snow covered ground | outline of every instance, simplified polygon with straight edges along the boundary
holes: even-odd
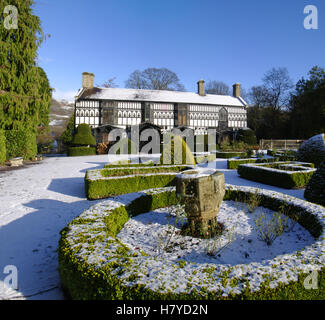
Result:
[[[312,244],[315,240],[308,231],[290,219],[285,222],[289,228],[275,239],[271,246],[260,240],[255,221],[263,213],[267,221],[271,220],[274,212],[266,208],[258,207],[254,212],[250,213],[244,204],[232,201],[223,201],[218,214],[218,222],[222,223],[225,229],[217,240],[211,239],[198,239],[180,235],[181,228],[187,221],[180,216],[176,221],[175,207],[159,209],[133,217],[126,223],[121,231],[116,237],[134,251],[139,248],[150,256],[164,256],[164,259],[173,261],[175,264],[179,258],[188,262],[236,265],[272,259],[279,255],[294,252]]]
[[[108,159],[107,155],[76,157],[71,158],[63,157],[44,158],[43,162],[26,168],[5,172],[0,172],[0,299],[64,299],[57,269],[58,265],[56,252],[60,236],[59,232],[74,218],[97,201],[87,201],[84,192],[84,177],[86,170],[102,168],[106,162],[118,159]],[[224,158],[207,165],[211,167],[216,168],[225,173],[226,183],[230,184],[257,187],[285,193],[303,199],[303,190],[288,190],[257,183],[239,178],[236,170],[228,170]],[[18,290],[9,289],[3,284],[10,275],[6,269],[8,265],[16,266],[18,273]]]

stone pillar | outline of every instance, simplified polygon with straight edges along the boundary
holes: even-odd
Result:
[[[94,76],[96,76],[92,73],[84,72],[82,74],[82,88],[90,88],[90,89],[94,87]]]
[[[233,96],[237,98],[240,97],[241,93],[241,84],[239,83],[235,83],[233,86]]]
[[[200,80],[197,82],[198,86],[198,94],[201,96],[205,96],[205,84],[204,80]]]
[[[185,211],[187,215],[189,232],[193,236],[197,236],[208,237],[213,236],[214,229],[217,225],[217,215],[218,213],[225,194],[225,183],[224,174],[212,169],[205,169],[203,170],[190,170],[184,171],[176,176],[176,193],[181,199],[181,203],[185,204]]]

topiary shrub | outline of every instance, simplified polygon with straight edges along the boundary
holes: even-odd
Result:
[[[179,136],[174,136],[168,144],[163,146],[162,155],[161,153],[160,162],[162,164],[180,164],[195,165],[196,163],[195,159],[189,147],[186,143],[183,138]]]
[[[6,159],[6,140],[5,135],[3,130],[0,130],[0,164],[4,163]]]
[[[307,140],[308,141],[303,142],[298,151],[297,157],[298,161],[314,163],[317,168],[324,160],[325,162],[325,147],[324,134],[320,134],[314,136]]]
[[[249,129],[239,129],[237,135],[237,140],[245,143],[249,145],[256,145],[257,143],[257,139],[255,134],[253,130]]]
[[[310,179],[308,185],[307,185],[304,193],[304,197],[309,201],[323,205],[325,205],[325,162],[321,163],[317,170]]]
[[[80,124],[77,129],[77,133],[73,136],[72,143],[73,147],[68,148],[68,156],[80,156],[95,155],[96,153],[96,148],[91,146],[96,146],[96,141],[94,137],[92,136],[91,131],[91,130],[88,124]]]
[[[92,135],[91,133],[91,129],[88,124],[80,124],[77,129],[77,131],[72,140],[72,144],[76,146],[85,146],[96,145],[96,143],[95,139]]]
[[[124,138],[120,141],[118,141],[113,144],[114,145],[108,146],[108,153],[113,154],[118,154],[116,155],[123,154],[135,154],[136,147],[135,143],[131,140],[127,138]]]
[[[23,157],[25,160],[34,158],[37,153],[37,148],[36,135],[31,129],[27,128],[22,128],[14,130],[5,130],[6,143],[6,147],[7,159],[18,157]]]

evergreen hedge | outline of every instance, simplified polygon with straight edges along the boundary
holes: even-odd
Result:
[[[309,201],[320,204],[324,206],[325,206],[325,162],[323,162],[318,168],[316,172],[314,174],[309,181],[304,193],[304,197]]]
[[[68,150],[68,156],[81,156],[96,155],[96,148],[94,147],[69,147]]]
[[[267,163],[279,161],[279,159],[275,158],[251,158],[249,159],[228,159],[227,162],[227,168],[230,169],[237,169],[239,165],[243,164],[256,163]]]
[[[225,152],[221,151],[217,151],[212,154],[215,154],[216,158],[223,158],[225,159],[243,156],[247,155],[246,154],[245,152],[237,152],[233,151]]]
[[[22,157],[26,160],[34,158],[37,154],[37,146],[36,135],[31,129],[27,128],[22,128],[15,130],[5,130],[6,143],[6,147],[7,159],[18,157]]]
[[[289,189],[302,188],[306,186],[309,180],[314,173],[316,169],[311,168],[307,170],[301,170],[297,169],[297,171],[289,171],[271,168],[264,164],[257,164],[253,165],[249,164],[245,164],[243,165],[239,165],[237,170],[239,175],[243,178],[250,180],[259,182],[283,188]],[[280,164],[286,164],[279,162],[277,163],[273,163],[273,165]]]
[[[171,186],[175,185],[175,175],[178,173],[191,167],[179,165],[181,166],[158,166],[145,168],[137,167],[129,167],[110,169],[88,170],[85,176],[85,192],[88,199],[91,200],[105,198],[112,196],[135,192],[147,189]]]
[[[5,136],[4,131],[0,129],[0,164],[4,163],[6,160],[6,140]]]
[[[167,207],[179,203],[174,190],[161,189],[151,193],[145,192],[126,204],[113,205],[103,202],[86,211],[80,216],[76,218],[65,228],[61,232],[58,251],[59,265],[59,272],[63,289],[69,298],[80,300],[103,299],[116,300],[221,300],[253,300],[276,300],[325,299],[325,274],[324,266],[321,262],[321,251],[324,244],[324,209],[316,206],[312,207],[306,205],[304,201],[295,201],[293,197],[286,198],[279,194],[266,194],[261,191],[247,188],[228,186],[224,200],[246,201],[257,191],[260,195],[260,205],[275,211],[281,210],[285,204],[286,210],[285,214],[294,218],[316,238],[317,244],[307,247],[300,251],[286,255],[285,260],[279,256],[264,265],[253,263],[245,265],[251,268],[241,273],[236,272],[236,266],[225,266],[219,269],[206,263],[206,268],[200,263],[190,276],[183,271],[183,275],[188,281],[188,287],[177,292],[164,290],[164,285],[157,272],[155,289],[148,288],[143,274],[138,274],[136,267],[140,262],[133,261],[142,257],[144,265],[148,262],[149,270],[153,260],[140,250],[131,250],[116,238],[118,234],[130,217],[163,207]],[[318,272],[317,283],[318,289],[308,289],[303,285],[308,273],[307,266]],[[190,278],[195,272],[209,275],[200,282],[191,282]],[[175,279],[174,288],[178,288],[177,274],[180,275],[183,267],[176,262],[174,266]],[[255,282],[257,278],[262,278],[258,289],[252,289],[250,281]],[[217,281],[223,285],[217,290],[211,290],[209,284],[213,285]],[[295,280],[286,281],[286,277],[292,272]],[[97,243],[101,244],[99,253]],[[238,290],[231,291],[235,286]],[[256,272],[260,277],[255,278]],[[288,269],[284,268],[289,265]]]

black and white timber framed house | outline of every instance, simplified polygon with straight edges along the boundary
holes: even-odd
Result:
[[[113,128],[122,128],[130,131],[130,126],[139,125],[145,123],[161,129],[162,134],[171,130],[176,127],[189,128],[194,130],[195,135],[206,135],[208,129],[215,129],[218,134],[231,131],[235,133],[238,129],[247,127],[247,104],[240,95],[240,83],[233,84],[233,96],[206,94],[204,87],[204,80],[198,81],[198,93],[161,90],[127,89],[117,88],[104,88],[94,87],[94,74],[83,72],[82,77],[82,87],[75,98],[75,126],[86,122],[96,132],[102,136],[100,140],[105,140],[104,136]]]

